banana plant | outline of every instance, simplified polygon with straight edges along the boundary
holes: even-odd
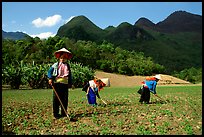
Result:
[[[4,82],[9,84],[10,85],[12,89],[19,89],[20,85],[22,84],[22,80],[21,80],[24,74],[22,70],[22,68],[19,62],[15,63],[17,64],[10,64],[1,70],[3,70],[2,76],[4,80],[3,80]]]

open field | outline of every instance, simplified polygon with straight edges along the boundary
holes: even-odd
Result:
[[[150,104],[139,104],[139,96],[136,92],[139,86],[127,87],[105,87],[100,93],[101,97],[109,104],[105,105],[101,100],[97,100],[99,106],[93,107],[88,105],[85,93],[80,90],[82,89],[71,89],[69,93],[69,101],[68,112],[73,121],[70,121],[65,117],[58,119],[54,119],[52,112],[52,89],[19,90],[2,90],[2,128],[3,134],[30,135],[193,135],[202,135],[202,86],[159,86],[158,84],[157,91],[158,95],[162,97],[165,101],[161,101],[152,95],[151,96]]]

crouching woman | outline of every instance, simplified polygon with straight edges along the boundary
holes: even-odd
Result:
[[[150,98],[150,92],[154,94],[152,95],[154,95],[160,98],[156,93],[156,89],[157,83],[160,79],[161,81],[161,77],[160,75],[156,75],[154,76],[153,77],[153,78],[143,81],[143,93],[142,91],[141,96],[139,102],[141,103],[146,102],[144,103],[149,104]]]
[[[90,80],[87,84],[86,86],[87,86],[86,92],[87,98],[89,104],[95,106],[93,105],[97,105],[96,101],[96,97],[100,99],[101,99],[99,93],[100,90],[103,89],[104,85],[105,86],[107,85],[100,80],[101,79],[94,78],[94,80]]]

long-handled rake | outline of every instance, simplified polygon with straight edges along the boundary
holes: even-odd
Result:
[[[55,94],[57,97],[66,115],[69,120],[70,120],[70,118],[62,103],[53,85],[51,85],[55,93]]]
[[[101,98],[98,93],[99,92],[95,93],[97,92],[93,92],[96,94],[97,98],[98,98],[106,105],[108,104],[102,99]]]
[[[94,92],[96,94],[97,98],[99,98],[106,106],[107,104],[104,100],[100,98],[99,94],[98,94]],[[87,93],[88,91],[90,89],[87,89]]]
[[[103,103],[107,105],[107,103],[103,100],[100,98]]]
[[[164,101],[165,103],[169,103],[168,102],[159,96],[158,95],[154,95],[157,97],[162,101]]]

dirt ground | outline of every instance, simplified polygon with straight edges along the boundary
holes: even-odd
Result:
[[[148,76],[129,76],[117,74],[109,73],[100,71],[96,71],[95,76],[98,78],[108,78],[110,83],[110,86],[113,87],[126,87],[137,86],[141,85],[141,82]],[[161,74],[160,73],[162,80],[161,79],[158,83],[158,85],[187,85],[185,86],[189,85],[193,85],[187,81],[179,79],[175,77],[169,75]]]

